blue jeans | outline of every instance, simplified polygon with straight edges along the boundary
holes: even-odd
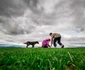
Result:
[[[57,37],[59,38],[54,38],[54,44],[53,42],[54,46],[55,48],[57,46],[56,42],[61,46],[62,45],[61,41],[61,37]]]

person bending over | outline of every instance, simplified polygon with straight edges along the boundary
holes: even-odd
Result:
[[[50,38],[46,39],[42,41],[42,46],[43,48],[47,48],[50,47],[49,42],[50,42]]]
[[[51,47],[53,43],[54,47],[56,47],[57,46],[56,42],[62,47],[60,48],[64,48],[64,46],[61,42],[61,35],[57,33],[52,33],[48,34],[51,36]]]

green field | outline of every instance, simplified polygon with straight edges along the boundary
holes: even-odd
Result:
[[[72,48],[74,49],[70,48],[62,48],[64,49],[58,48],[0,48],[0,70],[85,70],[85,48]]]

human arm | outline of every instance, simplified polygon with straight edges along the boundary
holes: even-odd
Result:
[[[48,47],[51,47],[49,43],[49,41],[46,42],[48,43],[46,43]]]
[[[53,36],[51,36],[51,47],[53,43]]]

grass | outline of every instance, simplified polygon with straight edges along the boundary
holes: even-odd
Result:
[[[0,48],[0,70],[85,70],[85,49],[80,48],[76,49],[78,48],[72,48],[74,49],[70,48],[62,48],[64,49],[58,48],[59,49],[55,48]]]

